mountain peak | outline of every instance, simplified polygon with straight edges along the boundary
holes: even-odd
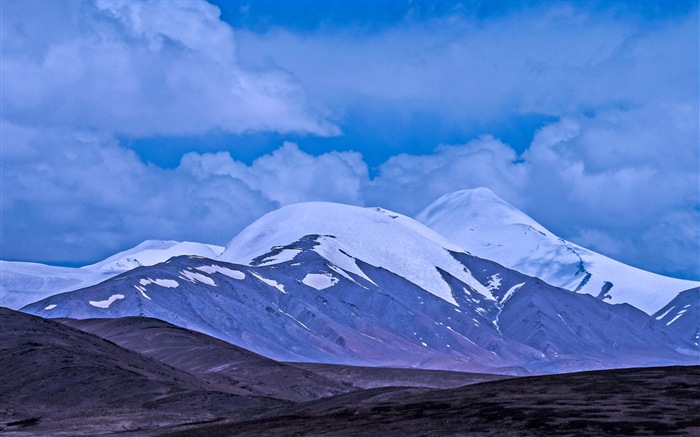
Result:
[[[453,192],[444,195],[427,207],[417,215],[416,219],[439,232],[443,229],[449,227],[454,228],[458,226],[453,223],[445,223],[445,221],[459,221],[459,226],[471,229],[496,227],[506,225],[520,224],[531,227],[544,234],[551,234],[544,227],[512,205],[501,198],[491,190],[485,187],[472,188]],[[454,240],[450,235],[446,235],[449,239]]]
[[[450,303],[454,302],[450,289],[436,268],[437,267],[466,282],[472,278],[449,253],[464,251],[434,231],[412,219],[382,208],[368,208],[325,202],[309,202],[290,205],[271,212],[249,226],[231,241],[219,259],[223,261],[250,265],[253,261],[274,258],[278,261],[294,259],[299,250],[289,248],[282,252],[280,250],[310,235],[320,236],[312,250],[318,253],[339,268],[360,276],[364,274],[356,261],[360,260],[373,266],[383,268],[404,278]]]
[[[521,211],[485,187],[446,194],[419,213],[416,219],[477,257],[495,261],[502,265],[541,279],[550,284],[576,292],[587,293],[613,303],[629,303],[650,314],[656,311],[681,291],[697,286],[695,282],[666,277],[631,267],[558,237]]]
[[[104,260],[94,264],[83,267],[83,269],[106,271],[115,271],[117,272],[126,271],[139,266],[148,266],[163,262],[175,256],[186,255],[193,255],[214,258],[223,252],[223,247],[213,245],[183,241],[185,242],[181,242],[172,240],[147,240],[134,247],[118,253]]]

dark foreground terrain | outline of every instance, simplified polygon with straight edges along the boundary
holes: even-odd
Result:
[[[121,435],[224,436],[361,435],[400,436],[443,435],[700,435],[700,366],[670,367],[613,370],[507,379],[503,376],[405,369],[360,368],[347,366],[280,363],[213,338],[154,319],[138,318],[54,321],[0,308],[0,435]]]
[[[394,389],[390,388],[365,390],[296,406],[276,412],[274,417],[266,417],[250,421],[189,428],[180,432],[163,434],[170,436],[254,436],[265,435],[286,436],[303,435],[348,436],[377,435],[381,436],[512,435],[588,435],[634,435],[700,435],[700,366],[613,370],[508,379],[445,390]]]

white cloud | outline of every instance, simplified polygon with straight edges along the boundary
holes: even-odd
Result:
[[[236,57],[236,45],[232,29],[219,19],[219,10],[205,1],[183,2],[160,1],[36,2],[15,2],[5,6],[2,17],[3,33],[2,69],[3,117],[16,123],[73,129],[92,129],[138,136],[192,134],[213,129],[235,132],[264,131],[312,133],[319,135],[333,135],[339,132],[337,127],[326,120],[323,113],[312,107],[299,83],[290,74],[275,68],[254,71],[241,68]],[[34,17],[46,27],[35,30]]]
[[[454,124],[490,121],[514,114],[538,113],[559,116],[602,108],[623,106],[630,107],[669,100],[697,100],[698,55],[697,10],[679,19],[650,22],[636,16],[628,16],[612,7],[604,11],[591,12],[588,8],[562,3],[545,3],[498,17],[479,21],[459,14],[417,22],[411,20],[372,32],[356,28],[337,30],[325,27],[310,35],[275,29],[263,34],[239,31],[241,60],[257,65],[281,65],[305,83],[310,94],[331,103],[336,110],[358,107],[368,111],[389,107],[398,112],[433,111]]]
[[[180,166],[204,180],[210,175],[225,175],[242,181],[251,189],[259,192],[268,199],[282,205],[306,201],[321,200],[352,204],[363,204],[361,189],[368,176],[367,167],[359,153],[351,152],[332,152],[316,156],[310,155],[300,150],[295,143],[285,142],[282,146],[271,154],[256,159],[249,167],[240,162],[234,161],[228,153],[208,154],[191,153],[184,156]]]
[[[30,131],[5,122],[1,125],[3,150],[2,171],[3,259],[88,262],[134,245],[146,239],[177,239],[224,244],[244,226],[277,206],[239,180],[227,177],[209,177],[204,183],[182,169],[168,170],[145,164],[134,152],[120,146],[112,137],[83,134],[66,135],[63,131]]]
[[[544,127],[536,134],[531,146],[519,157],[511,147],[487,136],[461,146],[442,146],[427,156],[401,155],[393,157],[379,168],[379,175],[370,182],[364,198],[409,214],[448,191],[486,185],[559,235],[637,266],[675,274],[688,271],[692,278],[700,275],[698,261],[698,225],[700,214],[700,152],[697,146],[697,121],[688,116],[694,112],[683,105],[666,104],[632,111],[609,110],[592,117],[570,118]]]
[[[432,155],[418,155],[401,154],[393,157],[379,167],[379,174],[367,186],[365,191],[367,202],[410,214],[416,213],[423,207],[448,192],[470,187],[488,186],[506,198],[517,200],[518,187],[522,184],[525,174],[521,165],[516,163],[517,155],[512,148],[489,136],[485,136],[461,146],[439,146]]]

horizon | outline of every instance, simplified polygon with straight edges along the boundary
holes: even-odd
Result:
[[[561,238],[638,268],[682,279],[700,280],[700,73],[699,8],[697,2],[490,2],[361,2],[350,8],[346,2],[194,1],[184,2],[2,2],[2,116],[0,120],[2,223],[0,259],[76,267],[94,263],[149,239],[190,241],[224,246],[245,227],[268,212],[290,204],[316,200],[390,209],[410,217],[446,193],[485,186]]]

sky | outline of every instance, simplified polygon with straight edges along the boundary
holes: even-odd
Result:
[[[0,123],[2,234],[0,259],[77,266],[92,263],[149,239],[175,239],[224,245],[259,216],[290,203],[321,200],[364,206],[380,206],[411,216],[447,192],[486,186],[563,238],[640,268],[682,278],[700,280],[700,39],[698,1],[464,1],[370,0],[111,1],[5,0],[1,4]]]

